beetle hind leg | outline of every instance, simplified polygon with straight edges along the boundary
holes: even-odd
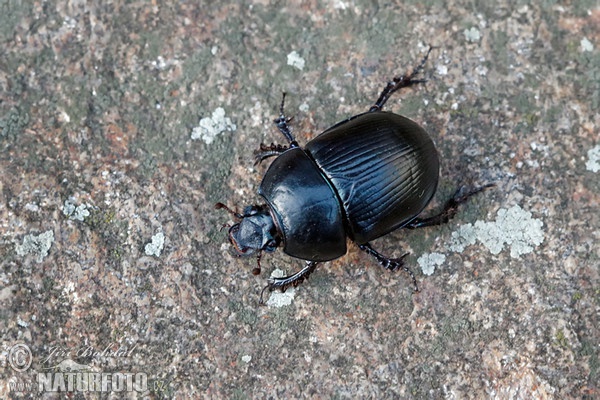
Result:
[[[402,269],[409,274],[413,284],[415,293],[419,291],[416,279],[412,271],[408,267],[404,265],[404,259],[408,254],[407,252],[399,258],[393,259],[387,257],[376,251],[368,242],[364,244],[358,245],[360,249],[364,251],[375,258],[381,266],[391,271],[395,271],[401,268]]]
[[[425,83],[427,79],[416,79],[416,77],[423,69],[430,53],[435,47],[430,46],[426,54],[421,61],[420,64],[416,66],[410,74],[406,75],[400,75],[393,78],[392,81],[389,81],[382,91],[378,99],[375,103],[368,111],[371,112],[380,111],[393,93],[402,88],[408,87],[416,84]]]
[[[318,263],[314,261],[306,261],[306,266],[299,271],[289,276],[280,278],[269,278],[269,284],[265,287],[261,293],[261,298],[260,303],[264,305],[263,296],[264,293],[267,289],[270,293],[276,289],[280,289],[284,293],[290,286],[296,287],[301,284],[304,280],[308,279],[309,275],[315,270]]]
[[[459,205],[466,202],[471,197],[495,185],[493,182],[480,187],[473,189],[468,192],[463,194],[463,187],[459,188],[455,193],[452,198],[447,201],[443,209],[439,214],[426,218],[416,218],[403,227],[410,229],[446,224],[450,220],[455,217]]]

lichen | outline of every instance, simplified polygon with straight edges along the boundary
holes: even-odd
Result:
[[[151,242],[145,245],[145,253],[146,255],[159,257],[163,249],[165,237],[163,232],[159,232],[152,237]]]
[[[226,131],[235,131],[237,127],[232,123],[231,119],[225,116],[225,110],[220,107],[216,108],[211,117],[206,117],[201,119],[198,126],[192,130],[191,139],[196,140],[201,139],[207,144],[211,144],[214,140],[216,136]]]
[[[48,254],[54,240],[54,234],[52,230],[49,230],[37,236],[31,234],[25,236],[22,244],[16,244],[16,254],[22,257],[32,253],[35,257],[37,262],[41,262]]]
[[[431,275],[434,273],[436,266],[440,266],[445,262],[446,256],[440,253],[434,253],[430,253],[424,254],[420,257],[419,257],[417,261],[420,266],[424,275]]]
[[[516,205],[508,209],[502,209],[498,210],[496,221],[486,222],[482,221],[478,221],[473,225],[469,224],[461,226],[457,231],[453,232],[451,242],[449,246],[450,249],[458,252],[463,251],[466,246],[473,244],[478,240],[494,254],[499,254],[507,244],[510,248],[510,253],[511,257],[515,258],[533,251],[534,247],[538,246],[544,241],[543,222],[540,220],[532,218],[532,214]]]
[[[586,169],[595,173],[599,172],[600,170],[600,145],[598,145],[593,148],[587,151],[588,160],[586,163]]]
[[[80,221],[84,221],[86,217],[90,216],[90,213],[88,209],[89,205],[84,203],[84,204],[77,205],[69,199],[67,201],[66,199],[62,208],[63,214],[68,217]]]

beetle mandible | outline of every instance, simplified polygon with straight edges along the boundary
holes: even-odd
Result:
[[[288,287],[299,285],[314,271],[318,263],[335,259],[345,255],[347,238],[351,239],[359,248],[372,256],[386,269],[393,271],[401,268],[409,274],[416,292],[418,288],[414,274],[403,262],[408,253],[398,258],[388,258],[374,249],[369,242],[400,228],[412,229],[443,224],[453,218],[459,205],[475,194],[493,185],[489,184],[465,192],[459,188],[439,214],[424,218],[419,216],[435,194],[439,175],[439,163],[438,154],[431,138],[423,128],[408,118],[382,110],[385,104],[395,91],[427,81],[416,77],[422,70],[433,47],[430,47],[420,63],[407,75],[396,76],[385,86],[376,102],[367,112],[352,117],[338,123],[311,140],[302,149],[295,139],[288,124],[292,120],[284,114],[285,92],[280,107],[280,115],[274,121],[278,129],[288,141],[288,145],[262,144],[256,156],[257,163],[267,158],[276,156],[264,176],[258,192],[267,204],[247,206],[241,214],[220,203],[216,203],[216,208],[228,210],[239,222],[229,228],[229,240],[240,256],[256,255],[257,267],[252,271],[257,276],[260,272],[260,261],[263,252],[273,252],[281,245],[286,254],[306,261],[305,267],[292,275],[281,278],[271,278],[265,289],[285,291]]]

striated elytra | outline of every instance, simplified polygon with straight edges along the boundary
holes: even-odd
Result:
[[[445,223],[455,215],[457,206],[471,196],[493,185],[485,185],[462,194],[458,190],[439,214],[426,218],[418,217],[434,196],[438,184],[439,170],[438,154],[431,138],[423,128],[408,118],[382,110],[390,95],[399,89],[426,81],[415,78],[425,64],[431,49],[411,74],[396,77],[385,86],[378,99],[368,112],[349,118],[324,131],[301,148],[292,135],[284,111],[285,92],[280,106],[280,116],[274,121],[290,145],[262,145],[257,155],[257,162],[276,155],[264,176],[258,191],[266,204],[246,207],[241,215],[219,202],[215,207],[226,209],[239,221],[229,229],[229,239],[239,255],[256,255],[258,265],[253,272],[260,273],[261,252],[271,252],[281,246],[286,254],[306,261],[306,266],[295,274],[282,278],[271,278],[266,289],[285,289],[299,284],[313,272],[318,262],[333,260],[346,254],[348,237],[362,250],[375,257],[380,264],[391,270],[402,268],[410,274],[417,292],[416,278],[403,262],[405,255],[398,259],[389,259],[373,249],[369,242],[400,228],[415,228]]]

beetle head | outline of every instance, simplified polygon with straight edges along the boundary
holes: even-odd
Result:
[[[229,240],[239,256],[248,256],[256,254],[257,258],[258,266],[253,272],[256,275],[260,273],[260,260],[262,251],[272,252],[281,244],[281,239],[277,232],[274,222],[267,206],[247,206],[242,214],[233,211],[221,203],[217,203],[216,208],[221,208],[225,209],[233,215],[239,222],[230,227],[229,232]]]

